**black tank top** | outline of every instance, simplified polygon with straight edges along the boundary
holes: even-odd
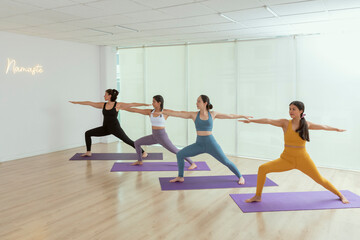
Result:
[[[116,110],[116,106],[117,102],[115,102],[113,108],[111,110],[107,110],[105,109],[106,105],[106,103],[104,103],[103,110],[102,112],[104,116],[103,125],[104,126],[112,125],[117,124],[119,124],[117,117],[118,116],[118,112]]]

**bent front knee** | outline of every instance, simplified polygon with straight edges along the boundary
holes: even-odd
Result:
[[[140,147],[142,145],[137,141],[135,141],[134,144],[135,147]]]
[[[260,166],[259,166],[258,170],[258,174],[265,174],[265,176],[268,172],[268,168],[267,170],[266,166],[262,165]]]
[[[186,157],[183,151],[180,150],[180,151],[176,153],[177,158],[180,159],[185,159]]]

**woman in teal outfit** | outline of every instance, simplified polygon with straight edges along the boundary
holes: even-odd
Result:
[[[210,103],[210,99],[205,95],[200,95],[197,100],[197,107],[200,111],[198,112],[174,111],[166,109],[162,112],[169,116],[178,117],[188,119],[192,119],[195,123],[197,134],[197,139],[195,143],[184,148],[177,153],[178,171],[178,177],[174,178],[169,182],[184,182],[184,159],[187,157],[192,157],[203,153],[207,153],[211,155],[227,167],[239,178],[238,183],[240,184],[244,184],[245,180],[233,162],[230,161],[225,155],[220,146],[216,141],[212,134],[213,122],[216,118],[221,119],[232,119],[245,118],[247,119],[252,117],[247,116],[231,114],[224,114],[213,111],[209,111],[214,107]]]

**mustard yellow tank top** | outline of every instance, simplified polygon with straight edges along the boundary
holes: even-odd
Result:
[[[303,140],[299,135],[299,133],[294,131],[292,127],[292,120],[289,120],[289,123],[286,131],[284,135],[284,137],[285,145],[298,146],[305,146],[306,142],[306,140]]]

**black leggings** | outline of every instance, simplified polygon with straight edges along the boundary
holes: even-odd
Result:
[[[87,151],[91,151],[91,143],[92,145],[91,137],[93,136],[97,137],[106,136],[112,134],[127,144],[131,146],[135,149],[134,141],[133,141],[128,137],[120,126],[121,125],[107,127],[103,126],[99,127],[89,130],[85,132],[85,139],[86,143]],[[144,152],[143,148],[141,152]]]

